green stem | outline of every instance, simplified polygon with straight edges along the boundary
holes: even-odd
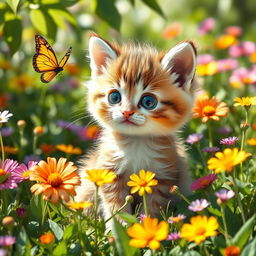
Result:
[[[5,157],[4,148],[2,136],[1,131],[0,132],[0,142],[2,154],[2,168],[3,168]],[[1,125],[0,127],[1,129]]]
[[[201,158],[203,164],[204,170],[207,170],[207,168],[204,157],[200,148],[200,147],[199,143],[196,143],[195,145],[198,151]]]
[[[148,218],[149,214],[146,200],[146,193],[144,193],[143,196],[143,204],[145,213]]]
[[[203,242],[203,248],[206,256],[210,256],[210,255],[207,249],[205,244]]]
[[[191,203],[182,193],[178,192],[177,193],[178,197],[179,196],[186,202],[190,205]]]
[[[128,203],[128,201],[126,201],[114,214],[105,221],[105,224],[109,221],[114,217],[126,207]]]
[[[246,220],[244,211],[240,195],[238,190],[238,186],[237,185],[236,180],[233,173],[231,174],[232,176],[234,186],[235,194],[237,198],[238,204],[239,205],[242,217],[243,224],[245,224]]]
[[[94,212],[95,210],[94,214],[95,228],[95,245],[97,246],[98,239],[97,235],[98,237],[97,230],[97,223],[98,207],[98,194],[99,188],[96,184],[95,195],[94,208],[95,206]]]
[[[209,120],[208,125],[208,135],[209,143],[209,147],[212,147],[213,145],[212,132],[212,128]]]
[[[228,232],[226,220],[225,213],[224,205],[220,205],[222,214],[222,218],[224,227],[225,235],[224,233],[225,237],[226,243],[228,245],[230,244],[228,236]]]
[[[36,154],[37,141],[38,135],[36,134],[34,134],[33,141],[33,153]]]
[[[244,148],[245,141],[246,137],[246,133],[247,129],[245,127],[242,131],[242,137],[240,150],[243,150]],[[248,110],[250,109],[246,108],[245,109],[245,123],[248,124]]]
[[[76,213],[75,216],[76,214],[76,220],[78,224],[78,235],[79,239],[82,249],[86,248],[85,247],[84,240],[83,242],[82,235],[81,220],[81,216]]]
[[[43,225],[45,219],[46,213],[48,206],[48,201],[45,201],[43,212],[42,216],[42,220],[41,225]],[[40,200],[43,200],[41,197]]]

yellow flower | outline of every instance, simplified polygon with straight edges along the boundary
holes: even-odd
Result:
[[[215,173],[219,173],[223,171],[231,172],[234,166],[235,166],[246,160],[247,157],[251,156],[251,154],[244,151],[239,151],[238,148],[232,148],[234,149],[227,148],[222,152],[217,152],[214,157],[208,160],[208,168],[216,171],[215,172]]]
[[[220,120],[220,117],[226,116],[226,115],[229,110],[225,102],[218,102],[218,101],[214,95],[211,99],[206,95],[203,96],[197,98],[192,111],[193,111],[193,118],[197,118],[200,117],[202,122],[204,123],[211,119],[218,121]]]
[[[68,207],[76,210],[80,210],[91,207],[93,205],[92,203],[88,201],[80,202],[73,201],[73,202],[65,204],[68,206]]]
[[[12,89],[16,89],[23,92],[27,87],[32,87],[34,84],[34,78],[26,74],[22,74],[17,76],[16,76],[11,79],[9,83],[9,87]]]
[[[68,154],[78,154],[76,155],[82,154],[82,150],[78,147],[74,147],[70,144],[68,145],[62,144],[58,144],[57,146],[56,144],[56,149],[58,149],[60,151],[64,152]]]
[[[217,235],[217,231],[216,230],[218,229],[219,225],[216,218],[212,216],[208,218],[207,216],[195,216],[190,219],[190,223],[187,223],[182,226],[181,231],[181,237],[188,241],[193,241],[197,244],[201,243],[203,241],[208,237]]]
[[[252,139],[247,139],[247,144],[254,146],[256,146],[256,138],[250,138]]]
[[[106,169],[91,169],[93,170],[88,170],[85,172],[89,175],[88,176],[84,178],[88,179],[93,182],[98,186],[101,186],[108,183],[113,183],[116,178],[116,176],[114,172]]]
[[[164,240],[167,238],[168,232],[168,225],[165,221],[161,221],[159,224],[156,218],[147,217],[143,219],[142,224],[136,223],[131,226],[127,231],[129,236],[132,238],[129,243],[130,245],[138,248],[142,248],[148,246],[150,249],[155,250],[159,248],[160,246],[160,241]]]
[[[155,175],[155,173],[148,171],[145,172],[145,170],[140,170],[139,175],[135,174],[132,174],[130,177],[131,181],[129,181],[128,180],[127,185],[133,187],[131,190],[131,192],[132,194],[137,192],[138,191],[139,195],[142,196],[143,196],[146,191],[149,194],[153,193],[152,192],[151,186],[154,186],[158,184],[158,181],[155,179],[153,179]]]
[[[215,61],[212,61],[212,62],[205,64],[201,64],[197,65],[196,72],[197,75],[200,76],[204,76],[208,75],[209,76],[213,75],[217,73],[217,65]]]
[[[241,98],[237,97],[233,100],[237,103],[232,104],[235,106],[241,106],[250,107],[252,105],[256,105],[256,97],[243,97]]]
[[[223,35],[219,37],[218,37],[214,43],[214,46],[218,49],[225,49],[236,43],[237,41],[236,37],[235,37],[231,35]]]
[[[256,63],[256,52],[252,53],[249,57],[249,58],[252,63]]]

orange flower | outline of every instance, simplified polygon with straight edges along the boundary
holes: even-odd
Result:
[[[176,22],[177,23],[174,23],[165,28],[165,29],[162,34],[163,37],[167,39],[172,39],[179,35],[181,33],[182,29],[182,28],[181,24]]]
[[[236,246],[229,246],[225,248],[224,251],[224,256],[239,256],[240,254],[240,248]]]
[[[223,35],[219,37],[216,40],[214,44],[215,48],[220,49],[225,49],[236,43],[237,43],[237,41],[236,37],[235,37],[231,35]]]
[[[54,236],[52,232],[47,232],[49,233],[46,233],[42,235],[41,235],[39,239],[41,243],[45,244],[49,244],[53,242],[54,238]]]
[[[81,73],[81,69],[77,64],[73,63],[70,63],[65,66],[65,71],[66,69],[68,73],[72,75],[77,75]]]
[[[68,154],[78,154],[76,155],[82,154],[82,150],[78,147],[74,147],[70,144],[68,145],[62,144],[58,144],[57,146],[56,144],[56,149],[57,149]]]
[[[18,148],[9,146],[4,146],[4,152],[7,153],[12,154],[16,154],[18,152]],[[0,146],[0,148],[0,153],[2,150]]]
[[[39,146],[43,153],[48,154],[49,154],[55,151],[56,149],[54,148],[56,147],[50,144],[42,144]]]
[[[63,201],[69,201],[71,195],[76,195],[75,186],[80,184],[80,176],[76,173],[77,167],[73,165],[73,162],[67,162],[67,159],[61,157],[58,161],[54,158],[47,157],[47,162],[41,160],[38,165],[34,166],[30,175],[30,180],[39,182],[31,187],[30,191],[36,195],[43,193],[43,199],[46,200],[50,199],[52,203],[58,203],[60,197]]]
[[[3,109],[5,109],[9,104],[8,103],[9,99],[9,95],[6,93],[2,93],[4,94],[0,94],[0,110]]]
[[[247,139],[247,144],[251,145],[252,146],[256,146],[256,138],[249,138],[251,139]]]
[[[204,123],[208,121],[210,119],[214,119],[212,120],[219,121],[220,119],[220,117],[226,116],[226,115],[229,110],[225,102],[218,102],[218,101],[214,95],[210,100],[208,96],[203,96],[198,98],[197,99],[193,108],[193,118],[199,118],[197,117],[203,118],[200,120]]]
[[[249,57],[249,58],[252,63],[256,63],[256,52],[252,53]]]
[[[32,87],[34,84],[34,78],[26,74],[20,74],[20,75],[13,77],[9,82],[9,86],[11,89],[15,89],[23,92],[27,87]]]
[[[44,131],[44,128],[41,126],[37,126],[33,129],[33,133],[36,135],[42,135]]]

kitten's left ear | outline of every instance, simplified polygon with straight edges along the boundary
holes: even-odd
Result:
[[[173,79],[173,83],[177,83],[179,87],[189,91],[191,83],[192,79],[193,80],[196,68],[196,51],[195,47],[192,42],[188,41],[179,44],[174,47],[165,55],[164,56],[161,61],[161,65],[169,72],[172,79]]]

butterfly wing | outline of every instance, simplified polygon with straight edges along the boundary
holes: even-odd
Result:
[[[43,83],[48,83],[60,72],[52,71],[46,71],[48,72],[44,72],[41,76],[40,78]]]
[[[59,67],[63,68],[66,63],[67,62],[69,58],[71,53],[72,47],[70,47],[64,56],[61,60],[59,64]]]

